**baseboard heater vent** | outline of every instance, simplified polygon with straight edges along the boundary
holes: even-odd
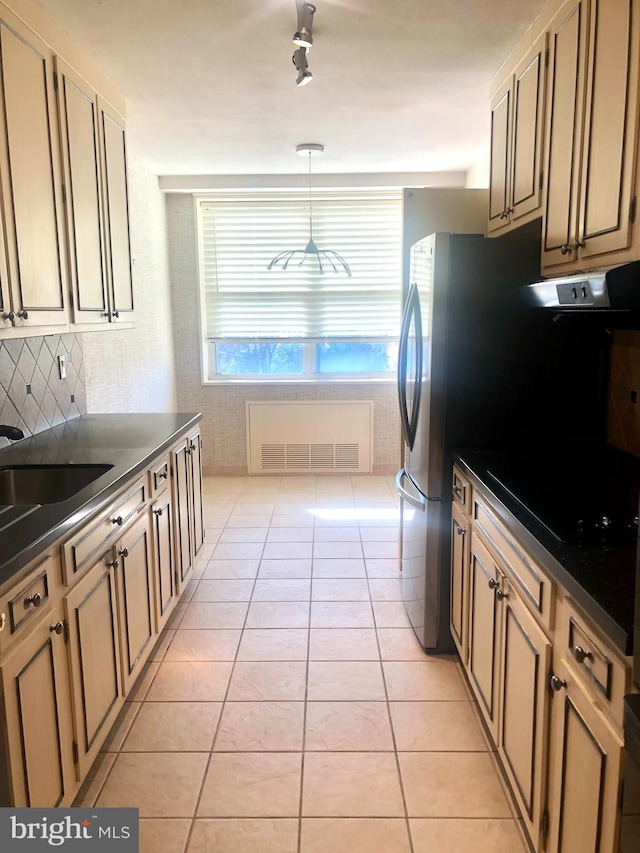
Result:
[[[373,424],[373,401],[357,401],[253,402],[246,403],[247,420],[248,468],[250,474],[269,473],[339,472],[371,473],[373,464],[372,442]]]

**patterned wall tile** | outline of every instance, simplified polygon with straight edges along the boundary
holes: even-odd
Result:
[[[73,334],[40,337],[0,341],[0,423],[19,427],[28,436],[68,421],[86,412],[86,394],[81,336]],[[57,358],[62,353],[67,361],[67,375],[64,380],[60,379]],[[10,443],[7,439],[0,437],[0,448]]]

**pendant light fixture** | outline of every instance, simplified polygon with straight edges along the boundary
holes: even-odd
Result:
[[[272,259],[267,268],[269,270],[281,265],[282,270],[287,270],[290,264],[300,267],[310,258],[316,258],[320,275],[325,273],[323,262],[331,267],[335,274],[342,272],[351,278],[352,274],[346,261],[338,252],[328,249],[319,249],[313,239],[312,220],[311,187],[311,156],[320,156],[324,150],[324,146],[319,144],[301,144],[296,147],[296,152],[302,156],[307,155],[309,166],[309,179],[308,183],[309,191],[309,241],[304,249],[288,250],[281,252]]]

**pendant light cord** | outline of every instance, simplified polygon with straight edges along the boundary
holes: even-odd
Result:
[[[313,240],[312,225],[312,206],[311,183],[311,150],[308,153],[308,176],[309,198],[309,230],[310,240]]]

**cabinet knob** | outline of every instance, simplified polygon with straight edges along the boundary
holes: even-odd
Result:
[[[573,244],[573,249],[576,250],[580,248],[584,248],[585,246],[585,241],[583,240],[576,239]]]
[[[118,310],[114,310],[111,315],[113,319],[114,318],[119,318],[119,312]]]
[[[125,547],[120,549],[119,548],[118,554],[123,557],[125,558],[129,556],[129,552],[127,548]]]
[[[593,660],[593,654],[590,650],[586,650],[579,646],[572,647],[572,652],[575,658],[578,663],[582,663],[586,660]]]
[[[550,680],[550,686],[553,691],[557,692],[562,689],[567,687],[567,682],[559,678],[555,675],[551,673]]]
[[[29,315],[27,310],[23,309],[19,310],[21,311],[18,311],[16,316],[24,320],[28,320]]]
[[[58,621],[50,626],[50,632],[60,635],[64,632],[65,625],[63,621]]]
[[[157,516],[162,516],[163,512],[163,510],[162,508],[158,508],[153,510],[153,514]]]
[[[101,316],[106,317],[104,318],[110,319],[111,315],[111,314],[108,310],[103,312],[102,312]]]
[[[563,256],[569,254],[571,251],[571,247],[567,244],[563,244],[560,248],[561,253]]]
[[[456,521],[454,519],[454,524],[456,531],[457,535],[464,535],[465,531],[463,527]]]
[[[13,311],[9,312],[4,312],[2,315],[3,320],[13,322],[15,319],[15,315]]]
[[[509,598],[509,594],[497,588],[496,593],[496,597],[498,601],[502,601],[503,599],[507,599]]]
[[[190,445],[190,448],[193,453],[197,448],[196,444],[192,442]]]
[[[116,517],[111,519],[113,525],[114,524],[121,525],[123,524],[123,520],[122,516],[118,516]]]
[[[35,608],[39,607],[42,603],[42,597],[40,593],[35,593],[35,594],[28,596],[24,599],[24,606],[26,610],[32,603]]]
[[[118,561],[117,559],[115,560],[107,560],[105,561],[105,565],[109,568],[114,568],[118,566]]]
[[[490,578],[488,581],[488,585],[491,590],[493,590],[497,587],[498,583],[494,578]]]
[[[167,479],[168,475],[168,473],[167,471],[163,471],[158,474],[158,478],[161,479]]]

